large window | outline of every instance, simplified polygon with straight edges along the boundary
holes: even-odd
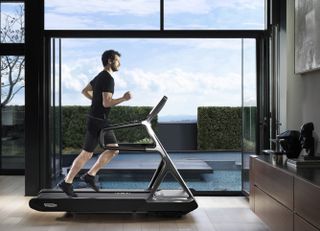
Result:
[[[18,56],[1,56],[1,153],[1,169],[24,169],[24,116],[25,112],[24,101],[24,57]]]
[[[260,70],[256,70],[256,45],[259,39],[264,36],[266,11],[265,0],[192,0],[188,1],[170,0],[45,0],[43,38],[45,43],[39,53],[44,54],[44,62],[39,62],[39,71],[45,71],[45,79],[38,79],[39,94],[46,98],[39,100],[38,106],[44,119],[36,135],[40,138],[45,132],[44,142],[37,146],[41,150],[47,151],[45,158],[38,158],[46,169],[50,162],[51,172],[35,166],[43,175],[50,173],[53,179],[50,183],[55,186],[54,181],[63,178],[75,157],[79,154],[83,143],[86,115],[89,109],[90,101],[81,95],[81,91],[86,84],[102,70],[101,59],[102,52],[108,49],[118,50],[121,54],[121,70],[114,75],[116,85],[114,97],[120,97],[126,91],[130,90],[133,94],[133,100],[120,105],[137,108],[154,105],[164,95],[168,96],[169,100],[159,115],[155,130],[189,186],[200,192],[240,192],[243,188],[244,153],[251,153],[255,144],[255,102],[249,100],[256,97],[255,79]],[[121,152],[106,168],[101,170],[99,182],[103,188],[145,188],[160,158],[150,153],[139,153]],[[137,164],[141,162],[150,163],[148,171],[131,171],[130,164]],[[171,178],[167,178],[166,182],[171,188],[176,186]],[[124,113],[118,118],[124,120],[132,117]],[[84,167],[84,171],[92,165],[93,160]],[[81,182],[77,182],[74,187],[82,187]],[[42,19],[42,15],[36,15],[38,19]],[[182,167],[188,166],[188,171]]]
[[[18,0],[16,1],[0,1],[0,9],[1,17],[0,21],[1,33],[0,43],[1,47],[0,54],[1,63],[0,65],[1,71],[0,75],[1,79],[1,115],[0,113],[1,131],[0,160],[0,173],[23,173],[25,162],[25,132],[24,126],[25,104],[25,95],[24,88],[25,84],[24,80],[25,70],[25,61],[23,45],[25,41],[24,2]]]
[[[161,0],[110,0],[106,1],[102,0],[89,1],[83,0],[45,0],[45,29],[82,29],[86,30],[101,29],[117,30],[130,29],[147,30],[145,29],[159,30],[160,26],[160,10]],[[164,8],[163,16],[164,21],[163,23],[164,29],[191,29],[242,30],[246,29],[253,30],[265,30],[265,0],[188,0],[187,5],[185,0],[163,0]]]
[[[255,39],[122,39],[55,39],[50,43],[53,47],[51,56],[52,74],[51,86],[52,92],[52,115],[55,119],[52,124],[54,128],[52,138],[56,143],[52,145],[56,149],[53,151],[56,161],[61,149],[62,155],[62,170],[64,174],[68,171],[71,161],[81,150],[84,134],[86,116],[91,102],[81,94],[81,90],[103,69],[101,62],[101,55],[105,49],[115,49],[121,53],[121,66],[119,72],[114,73],[115,83],[115,98],[121,97],[123,93],[130,90],[133,95],[133,99],[121,105],[135,107],[153,106],[164,95],[168,96],[169,100],[159,115],[156,130],[166,148],[170,148],[170,142],[167,137],[171,137],[172,142],[181,142],[180,147],[176,144],[175,150],[169,150],[173,160],[182,173],[189,186],[198,191],[241,191],[242,181],[242,158],[241,106],[255,106],[256,89],[254,84],[256,76]],[[111,188],[146,188],[153,172],[150,168],[156,167],[160,160],[159,154],[120,152],[119,156],[110,163],[107,168],[101,170],[99,181],[102,187]],[[199,126],[199,116],[205,117],[210,114],[210,110],[224,110],[226,107],[229,111],[230,121],[224,122],[238,125],[230,134],[236,131],[235,140],[231,143],[225,138],[228,130],[219,131],[219,127],[205,140],[196,134],[203,133]],[[252,149],[255,145],[255,133],[254,121],[250,121],[247,142]],[[219,118],[213,119],[205,119],[207,124],[201,129],[214,128],[218,125],[216,121],[225,121],[226,114],[221,114]],[[177,187],[173,179],[167,178],[165,184],[170,187]],[[141,160],[148,166],[144,169],[134,170]],[[206,108],[208,114],[199,115],[199,108]],[[191,140],[195,145],[191,147],[183,143]],[[118,121],[123,122],[128,119],[125,114]],[[181,130],[186,132],[178,133],[178,137],[172,134]],[[188,163],[188,169],[184,169],[183,163]],[[89,168],[92,162],[84,167]],[[242,97],[246,98],[243,105]],[[255,108],[250,112],[254,114]],[[241,84],[246,80],[246,85]],[[80,181],[78,187],[82,187]]]
[[[114,95],[117,99],[126,91],[132,91],[133,99],[123,104],[130,106],[151,106],[165,94],[170,98],[159,116],[159,122],[197,122],[197,109],[201,106],[241,106],[241,39],[85,39],[62,39],[62,101],[63,105],[89,105],[90,101],[81,95],[81,90],[102,69],[101,56],[102,52],[107,49],[116,49],[122,54],[120,71],[115,74],[116,90]]]

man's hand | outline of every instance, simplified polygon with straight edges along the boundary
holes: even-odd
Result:
[[[127,101],[131,99],[132,97],[131,93],[128,91],[120,98],[114,99],[112,98],[113,94],[110,92],[104,92],[102,93],[103,101],[103,107],[108,108],[119,104],[125,101]]]
[[[129,91],[127,92],[123,95],[123,98],[127,101],[131,99],[132,97],[131,92]]]

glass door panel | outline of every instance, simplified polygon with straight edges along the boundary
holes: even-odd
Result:
[[[56,185],[56,181],[60,179],[59,178],[61,171],[61,39],[51,39],[51,54],[50,61],[51,67],[50,74],[51,78],[50,85],[51,98],[50,99],[50,129],[49,134],[50,139],[51,169],[52,183]]]
[[[249,177],[249,158],[251,154],[255,154],[256,148],[256,116],[257,112],[256,73],[256,40],[252,39],[242,39],[242,48],[243,46],[242,54],[243,58],[242,59],[243,64],[242,67],[242,90],[243,88],[242,97],[242,102],[243,106],[242,111],[242,127],[243,125],[242,134],[242,190],[248,193],[250,188]]]
[[[123,93],[129,90],[133,92],[134,96],[132,100],[112,108],[109,120],[115,124],[136,120],[132,117],[142,112],[146,106],[152,107],[164,94],[170,98],[158,117],[156,131],[160,140],[169,152],[173,161],[177,166],[189,187],[200,193],[210,192],[220,194],[241,192],[241,177],[242,173],[241,158],[241,123],[242,108],[241,101],[241,39],[120,39],[69,39],[62,38],[62,83],[61,94],[62,100],[61,107],[63,112],[62,121],[62,127],[63,159],[62,172],[66,173],[70,167],[74,158],[78,155],[81,149],[85,132],[86,118],[91,102],[82,95],[81,90],[103,69],[100,58],[102,53],[106,49],[115,49],[121,53],[121,67],[118,73],[114,73],[115,81],[115,98],[121,97]],[[145,188],[159,161],[159,154],[130,152],[121,151],[108,165],[99,172],[98,180],[102,188]],[[96,150],[95,154],[91,160],[86,164],[81,173],[90,168],[102,150]],[[76,178],[74,188],[81,188],[84,184]],[[116,135],[119,142],[126,138],[123,134]],[[171,184],[171,178],[167,177],[165,182]],[[140,163],[143,163],[143,169],[139,169]],[[137,142],[146,142],[143,138]]]

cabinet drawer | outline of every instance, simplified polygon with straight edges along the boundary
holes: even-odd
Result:
[[[295,178],[295,184],[294,188],[295,192],[295,210],[298,215],[304,218],[304,219],[308,221],[319,229],[320,229],[320,188],[308,182],[298,178]]]
[[[254,162],[255,173],[254,177],[255,185],[264,191],[290,209],[293,210],[293,184],[294,178],[293,176],[267,164],[261,160],[255,159]]]
[[[303,220],[303,219],[296,215],[294,215],[294,231],[320,231],[314,227],[307,222]]]
[[[284,231],[293,230],[293,212],[291,211],[259,189],[259,188],[255,187],[255,212],[264,222],[264,223],[268,225],[271,230],[278,231]]]

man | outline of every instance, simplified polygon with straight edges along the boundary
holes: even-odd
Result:
[[[107,120],[111,107],[131,99],[131,92],[126,92],[121,98],[115,99],[113,98],[114,88],[114,80],[111,73],[118,71],[120,66],[120,53],[113,50],[106,50],[102,56],[102,61],[104,68],[82,91],[82,94],[89,99],[92,100],[90,112],[87,121],[87,127],[83,149],[76,159],[74,161],[65,179],[57,185],[69,196],[74,197],[78,196],[74,193],[72,183],[74,178],[82,168],[88,160],[92,157],[94,149],[95,149],[99,142],[99,134],[100,130],[108,125]],[[99,191],[94,179],[97,172],[115,156],[118,154],[119,150],[106,150],[101,154],[96,162],[87,173],[80,177],[83,180],[92,188],[96,191]],[[113,130],[109,132],[105,134],[105,141],[108,146],[118,146]]]

